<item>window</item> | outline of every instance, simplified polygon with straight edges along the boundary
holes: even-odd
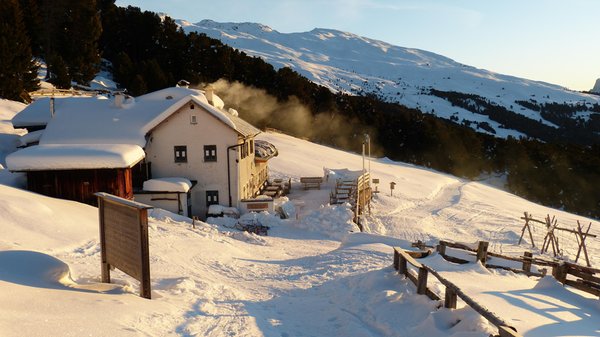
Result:
[[[190,123],[193,124],[197,124],[197,116],[195,115],[191,115],[190,118]]]
[[[219,198],[218,191],[213,191],[215,190],[211,191],[206,191],[206,203],[207,207],[214,204],[219,204]]]
[[[248,142],[244,142],[241,147],[241,155],[240,153],[241,159],[243,159],[248,156]]]
[[[217,149],[216,145],[205,145],[204,148],[204,161],[207,162],[216,162],[217,160]]]
[[[176,163],[187,162],[187,146],[174,146],[174,160]]]
[[[250,143],[250,150],[249,154],[251,155],[254,154],[254,140],[250,140],[249,145]]]

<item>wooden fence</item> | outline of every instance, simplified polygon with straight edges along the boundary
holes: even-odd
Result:
[[[360,215],[364,214],[365,210],[366,209],[370,211],[370,203],[373,194],[370,182],[370,175],[367,171],[354,180],[342,181],[337,181],[334,190],[331,191],[330,196],[330,204],[341,204],[347,202],[351,204],[354,215],[353,221],[357,224],[362,231],[363,229],[360,220]]]
[[[61,96],[65,97],[80,96],[93,97],[99,94],[104,93],[110,93],[110,91],[104,90],[85,90],[63,89],[54,89],[56,88],[47,89],[43,88],[32,92],[31,91],[30,96],[35,97],[42,97],[47,96],[52,97]]]
[[[447,248],[459,249],[467,252],[472,255],[487,268],[497,268],[539,277],[546,275],[545,268],[540,272],[532,271],[532,265],[551,268],[553,277],[559,282],[590,294],[600,297],[600,269],[591,268],[568,262],[544,259],[536,257],[530,252],[524,252],[523,256],[509,256],[488,251],[488,242],[481,241],[474,245],[444,241],[440,241],[436,247],[428,246],[419,241],[412,246],[429,250],[425,251],[406,251],[400,248],[394,248],[394,257],[393,264],[395,269],[410,280],[416,286],[418,294],[426,295],[433,300],[441,300],[441,298],[427,287],[427,281],[429,273],[445,286],[444,307],[449,308],[456,308],[457,296],[499,329],[499,337],[520,336],[513,327],[509,326],[506,322],[468,296],[457,286],[443,277],[434,269],[415,260],[415,259],[429,255],[434,247],[444,259],[451,262],[464,264],[473,262],[447,254]],[[488,263],[489,257],[521,263],[521,269],[514,268]],[[409,264],[416,268],[417,272],[408,268]]]
[[[551,248],[554,257],[564,255],[560,245],[564,246],[570,235],[571,246],[577,246],[577,252],[575,258],[575,264],[579,259],[583,253],[587,266],[591,268],[591,263],[588,254],[586,244],[586,239],[590,237],[594,238],[598,237],[590,232],[593,223],[588,224],[587,229],[585,229],[583,224],[577,220],[577,227],[569,228],[563,226],[559,226],[558,221],[554,216],[551,218],[549,214],[542,220],[537,219],[527,212],[524,212],[524,217],[519,218],[525,221],[518,243],[520,245],[527,230],[527,233],[532,247],[536,247],[534,236],[531,229],[540,224],[543,228],[543,242],[540,251],[542,254],[548,252]],[[560,233],[564,233],[563,237],[563,243],[559,242],[559,237]]]
[[[446,247],[458,249],[470,252],[476,254],[478,260],[488,268],[493,268],[509,270],[518,273],[523,273],[529,276],[544,276],[545,272],[536,272],[531,270],[532,265],[551,268],[553,277],[561,283],[591,294],[600,297],[600,269],[588,267],[569,262],[554,260],[547,260],[542,258],[534,257],[531,252],[524,252],[523,256],[509,256],[487,251],[488,242],[480,241],[477,249],[468,245],[444,241],[440,241],[437,250],[446,260],[456,263],[469,263],[470,261],[450,256],[446,252]],[[488,263],[488,256],[521,263],[521,269],[512,268],[495,264]],[[417,242],[416,246],[420,246]]]
[[[417,293],[425,295],[434,300],[440,300],[439,296],[427,288],[427,280],[429,274],[433,275],[441,283],[445,286],[445,292],[444,307],[455,309],[457,302],[457,298],[461,298],[464,302],[498,328],[499,337],[517,337],[521,336],[514,327],[509,326],[506,322],[470,297],[457,286],[442,276],[432,268],[417,261],[410,254],[414,252],[407,252],[400,248],[394,248],[394,268],[401,274],[405,276],[415,284],[417,288]],[[416,274],[408,268],[408,263],[418,269],[418,273]],[[418,255],[423,253],[416,252]]]

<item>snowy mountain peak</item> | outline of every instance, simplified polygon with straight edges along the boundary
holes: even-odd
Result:
[[[598,79],[597,79],[594,86],[591,90],[592,93],[595,93],[600,94],[600,78]]]
[[[557,85],[500,74],[462,64],[444,56],[423,50],[396,46],[385,42],[334,29],[316,28],[308,32],[294,33],[281,33],[269,27],[255,23],[220,23],[210,20],[204,20],[194,24],[180,22],[181,27],[187,32],[200,32],[217,39],[252,56],[260,57],[277,68],[290,67],[310,80],[331,90],[354,94],[372,94],[383,100],[399,104],[470,126],[478,131],[501,137],[538,136],[542,134],[548,139],[560,128],[569,124],[558,114],[544,114],[545,105],[566,105],[566,109],[571,110],[569,118],[587,123],[590,119],[600,118],[600,97],[572,91]],[[542,127],[543,132],[529,132]],[[495,107],[500,107],[506,111],[498,112]],[[460,97],[451,97],[460,92]]]
[[[262,24],[249,22],[233,23],[234,22],[221,23],[208,19],[206,19],[201,21],[194,24],[196,26],[215,29],[216,30],[224,30],[241,31],[249,33],[280,33],[267,26]]]

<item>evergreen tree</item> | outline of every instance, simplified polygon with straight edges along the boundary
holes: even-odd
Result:
[[[138,96],[147,93],[148,90],[145,82],[141,75],[137,74],[133,79],[128,87],[128,91],[131,95],[136,96]]]
[[[118,83],[120,87],[125,88],[129,87],[136,74],[136,70],[132,61],[128,54],[123,51],[118,54],[114,60],[113,65],[113,76],[114,80]]]
[[[44,27],[42,22],[42,18],[40,14],[39,8],[36,0],[20,0],[19,3],[22,10],[23,18],[24,22],[30,42],[31,49],[34,56],[38,57],[42,57],[42,50],[43,42],[42,40]]]
[[[67,65],[73,80],[80,84],[88,85],[99,70],[100,58],[98,43],[102,30],[99,14],[97,11],[95,0],[67,0],[68,9],[64,25],[63,35],[64,49],[61,54]]]
[[[149,91],[153,91],[165,88],[165,87],[169,86],[169,83],[173,83],[173,79],[168,77],[165,73],[160,65],[156,59],[151,59],[143,63],[142,68],[141,74],[145,80]]]
[[[38,88],[37,72],[38,68],[33,59],[18,0],[2,0],[0,3],[0,97],[13,100],[25,101],[29,100],[28,92]]]
[[[68,71],[67,66],[62,57],[58,55],[53,55],[48,58],[48,81],[58,88],[63,89],[67,89],[71,88],[71,77]]]

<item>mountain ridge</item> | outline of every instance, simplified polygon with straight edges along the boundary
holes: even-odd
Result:
[[[260,57],[276,68],[289,67],[312,81],[333,91],[363,95],[373,95],[386,102],[396,103],[460,123],[469,125],[478,131],[501,137],[531,137],[530,133],[523,128],[506,123],[506,119],[483,113],[484,107],[480,105],[472,109],[458,106],[447,98],[432,93],[432,91],[473,94],[494,105],[502,107],[517,118],[524,117],[544,127],[550,127],[559,132],[566,126],[543,114],[544,105],[563,104],[572,108],[570,119],[586,124],[593,115],[600,120],[595,107],[600,107],[600,97],[573,91],[555,84],[505,75],[463,64],[442,55],[419,49],[396,46],[389,43],[333,29],[316,28],[308,32],[283,33],[258,23],[222,23],[210,20],[203,20],[196,23],[180,20],[175,20],[185,32],[197,32],[206,34],[250,55]]]

